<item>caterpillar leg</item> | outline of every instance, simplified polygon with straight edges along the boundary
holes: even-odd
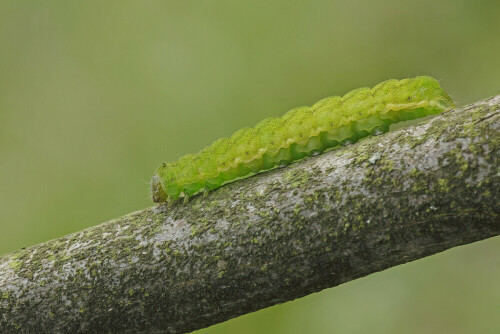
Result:
[[[279,162],[277,166],[279,167],[277,168],[282,168],[287,166],[290,165],[291,162],[287,160],[283,160]]]
[[[385,124],[384,122],[384,124],[373,128],[371,132],[371,134],[376,136],[379,135],[380,135],[389,131],[389,124]]]
[[[169,208],[172,206],[172,205],[174,201],[174,200],[171,196],[167,196],[167,198],[164,203],[168,209]]]
[[[339,145],[346,146],[356,143],[357,139],[358,138],[352,137],[351,138],[347,138],[341,141]]]

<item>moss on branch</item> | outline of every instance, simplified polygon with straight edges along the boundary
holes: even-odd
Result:
[[[272,305],[290,300],[453,247],[500,234],[499,203],[500,95],[379,136],[274,170],[226,185],[206,196],[196,196],[187,203],[147,208],[73,234],[0,257],[0,332],[152,332],[181,333],[201,328]]]

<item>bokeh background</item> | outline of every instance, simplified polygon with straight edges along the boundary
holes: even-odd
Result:
[[[370,86],[387,79],[426,74],[437,77],[460,105],[500,93],[500,0],[290,1],[21,1],[1,0],[0,5],[0,254],[52,239],[151,205],[147,182],[158,164],[196,150],[245,126],[252,126],[265,117],[281,115],[292,107],[311,104],[323,97],[341,94],[360,86]],[[384,271],[355,281],[196,332],[200,334],[237,333],[500,333],[500,241],[497,237]]]

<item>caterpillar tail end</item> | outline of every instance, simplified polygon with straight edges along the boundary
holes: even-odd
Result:
[[[151,197],[154,203],[162,203],[168,201],[168,197],[163,189],[159,176],[155,174],[152,178],[151,181]]]

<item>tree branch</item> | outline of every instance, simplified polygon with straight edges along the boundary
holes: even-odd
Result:
[[[229,184],[204,196],[196,196],[188,203],[177,202],[170,208],[163,206],[148,208],[82,231],[0,257],[0,332],[68,333],[73,332],[133,332],[176,333],[192,331],[253,311],[290,300],[453,247],[500,234],[499,203],[500,95],[466,107],[446,112],[434,118],[290,165]]]

